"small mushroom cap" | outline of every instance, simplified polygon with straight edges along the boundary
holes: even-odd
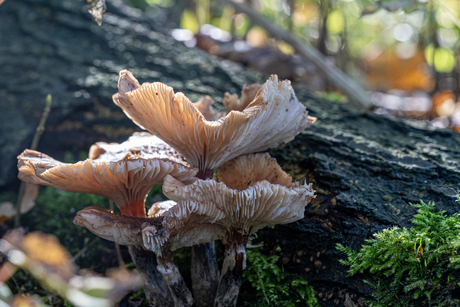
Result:
[[[163,217],[149,218],[145,218],[121,215],[114,213],[108,209],[98,206],[91,206],[83,209],[78,212],[73,221],[74,224],[86,228],[101,238],[123,245],[132,245],[141,246],[143,245],[142,234],[142,229],[146,227],[153,227],[159,231],[162,227]]]
[[[164,230],[161,234],[152,227],[147,227],[143,229],[144,241],[144,248],[154,251],[160,256],[163,248],[167,248],[173,251],[179,248],[191,246],[203,243],[207,243],[215,240],[223,235],[224,230],[217,222],[224,217],[223,212],[217,208],[213,202],[205,202],[199,203],[191,201],[180,201],[168,211],[163,214],[164,219],[163,224]]]
[[[119,87],[119,93],[113,96],[114,102],[139,126],[158,136],[184,155],[189,164],[203,171],[219,166],[225,162],[243,154],[264,150],[292,140],[296,134],[308,127],[313,121],[303,105],[297,99],[289,81],[278,82],[277,76],[273,75],[261,88],[252,102],[242,112],[233,111],[216,121],[207,121],[190,100],[181,93],[174,93],[172,88],[161,83],[144,83],[141,87],[130,72],[124,70],[120,72]]]
[[[222,112],[216,112],[212,107],[215,101],[208,95],[204,95],[198,102],[194,103],[194,105],[198,110],[205,118],[206,120],[211,121],[215,121],[222,117],[224,115],[226,115]]]
[[[173,251],[181,247],[210,242],[221,236],[224,229],[215,223],[223,217],[223,213],[211,202],[200,203],[185,201],[177,203],[162,215],[146,218],[124,216],[114,213],[109,210],[102,207],[94,206],[86,208],[78,212],[74,220],[74,224],[84,227],[102,238],[124,245],[137,245],[153,251],[161,255],[162,249],[167,248]]]
[[[91,146],[89,153],[89,159],[108,162],[129,159],[141,158],[146,159],[168,159],[175,162],[187,165],[186,160],[180,155],[181,154],[158,137],[145,132],[139,133],[136,132],[124,142],[119,144],[117,143],[112,143],[98,142]]]
[[[232,95],[230,93],[226,92],[224,96],[223,103],[226,109],[227,114],[228,113],[233,110],[238,111],[242,111],[252,102],[255,97],[261,86],[259,83],[249,84],[244,84],[243,89],[241,93],[241,97],[238,101],[237,93]]]
[[[296,185],[289,187],[277,184],[272,184],[265,180],[256,182],[252,185],[243,190],[238,190],[229,188],[222,182],[217,183],[215,180],[198,180],[189,185],[185,185],[170,176],[166,176],[163,185],[163,192],[169,198],[176,201],[189,200],[199,202],[211,202],[215,203],[216,207],[224,213],[225,217],[217,222],[228,230],[237,229],[243,234],[250,234],[266,226],[273,226],[277,224],[284,224],[293,222],[304,217],[304,211],[305,207],[310,200],[315,197],[314,192],[311,185]]]
[[[287,187],[292,187],[297,185],[292,182],[292,177],[287,173],[283,171],[274,158],[271,158],[268,153],[260,153],[258,154],[254,154],[244,155],[227,162],[218,168],[218,176],[219,182],[223,182],[228,187],[234,189],[243,190],[257,182],[265,180],[272,184],[278,184]]]
[[[98,161],[90,159],[73,164],[62,163],[38,152],[29,150],[25,150],[18,158],[19,178],[24,181],[43,184],[67,191],[79,193],[89,193],[106,197],[114,201],[124,215],[145,217],[145,208],[144,201],[147,194],[154,185],[162,183],[164,176],[170,174],[179,180],[194,181],[193,176],[197,173],[198,169],[191,169],[181,164],[165,159],[138,159],[109,162]]]

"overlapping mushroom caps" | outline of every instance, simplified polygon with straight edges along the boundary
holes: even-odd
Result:
[[[186,185],[170,176],[166,176],[163,185],[163,192],[169,198],[175,201],[191,200],[198,202],[213,202],[226,216],[218,222],[228,230],[236,230],[241,233],[248,235],[266,226],[272,226],[278,224],[290,223],[303,217],[305,206],[315,196],[311,185],[301,185],[297,182],[292,183],[292,178],[280,168],[275,159],[266,154],[258,154],[244,155],[226,163],[218,169],[219,182],[212,180],[198,180],[191,184]]]
[[[74,219],[74,223],[86,228],[100,237],[113,242],[123,245],[132,245],[143,246],[145,249],[150,250],[161,256],[165,250],[173,251],[179,248],[213,241],[222,236],[224,229],[217,222],[224,217],[223,212],[210,202],[199,203],[191,201],[181,201],[171,206],[172,201],[164,201],[166,202],[157,203],[155,207],[162,207],[161,203],[166,203],[165,206],[170,208],[162,213],[145,218],[139,217],[126,216],[114,213],[105,208],[97,206],[91,206],[79,211]]]
[[[140,158],[116,160],[117,154],[109,154],[107,148],[118,145],[105,145],[106,152],[94,160],[90,159],[73,164],[63,163],[36,151],[26,150],[18,157],[19,178],[24,181],[50,186],[72,192],[94,194],[106,197],[114,201],[123,215],[145,217],[145,198],[150,190],[154,185],[162,183],[164,175],[169,174],[180,180],[193,180],[198,170],[187,167],[184,161],[176,162],[166,158],[154,158],[146,159]],[[159,153],[158,156],[164,156],[164,153]],[[108,158],[102,159],[105,154]],[[99,144],[99,148],[105,148]]]
[[[192,102],[182,93],[175,93],[171,87],[161,83],[148,83],[140,84],[128,70],[122,70],[118,84],[119,92],[112,97],[114,101],[136,124],[156,135],[183,154],[190,165],[204,171],[210,170],[240,155],[259,151],[278,146],[280,143],[292,140],[294,136],[310,125],[315,119],[308,116],[306,109],[297,99],[289,81],[278,82],[277,76],[273,75],[260,89],[252,102],[242,111],[232,111],[225,116],[216,121],[208,121]]]
[[[179,248],[212,241],[223,235],[224,230],[217,222],[225,215],[212,203],[208,202],[198,203],[190,201],[184,201],[177,204],[167,201],[163,203],[156,203],[149,218],[132,217],[119,215],[101,207],[88,207],[78,212],[74,220],[75,224],[82,226],[101,237],[119,244],[143,246],[145,249],[153,251],[158,255],[158,269],[165,279],[172,293],[176,306],[193,306],[192,296],[173,261],[172,251]],[[158,210],[163,210],[162,214]]]
[[[300,185],[296,182],[292,183],[292,178],[280,168],[276,161],[267,154],[243,155],[231,161],[218,168],[219,183],[213,180],[198,180],[191,184],[185,185],[170,176],[166,176],[163,186],[163,192],[169,198],[176,201],[187,200],[199,202],[213,202],[219,210],[223,211],[224,217],[216,222],[225,228],[225,234],[221,237],[226,247],[226,255],[216,297],[216,306],[235,306],[243,270],[245,266],[246,254],[245,248],[249,235],[266,226],[289,223],[303,218],[305,207],[314,196],[314,192],[311,185]]]

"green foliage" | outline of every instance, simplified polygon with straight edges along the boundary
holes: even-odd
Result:
[[[278,256],[268,256],[262,255],[258,250],[247,250],[247,260],[248,264],[243,275],[243,284],[241,288],[241,300],[244,300],[243,306],[263,307],[268,306],[290,307],[301,306],[310,306],[308,307],[318,306],[317,300],[314,294],[313,287],[308,285],[305,280],[295,275],[285,273],[283,269],[277,266]]]
[[[366,272],[370,272],[376,279],[367,282],[376,290],[373,295],[376,301],[370,302],[370,306],[378,307],[403,306],[458,306],[460,302],[459,295],[460,289],[458,281],[460,274],[460,258],[458,254],[460,246],[459,230],[460,224],[460,214],[454,214],[450,216],[443,211],[435,212],[433,203],[425,204],[422,200],[420,204],[411,204],[419,210],[412,220],[413,226],[409,229],[394,227],[375,234],[374,239],[366,240],[366,244],[360,251],[355,251],[338,244],[337,249],[347,255],[347,260],[341,260],[342,264],[350,267],[349,275]],[[460,203],[460,197],[456,201]]]

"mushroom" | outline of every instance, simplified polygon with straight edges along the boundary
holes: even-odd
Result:
[[[253,100],[259,90],[261,86],[259,83],[254,83],[249,85],[244,83],[243,89],[241,93],[241,97],[238,101],[237,93],[232,95],[227,92],[224,94],[223,103],[226,109],[227,114],[228,113],[233,110],[238,111],[243,111]]]
[[[222,112],[216,112],[212,107],[215,101],[208,95],[204,95],[198,102],[194,103],[194,105],[198,110],[205,118],[206,120],[211,121],[215,121],[217,120],[225,114]]]
[[[198,170],[187,167],[183,162],[175,162],[165,158],[160,159],[156,158],[148,159],[137,158],[112,161],[117,155],[109,154],[115,145],[97,145],[101,148],[106,148],[106,152],[94,160],[90,159],[73,164],[62,163],[36,151],[26,150],[18,158],[19,178],[24,181],[47,185],[72,192],[94,194],[106,197],[114,201],[123,215],[130,216],[145,217],[145,198],[153,186],[161,183],[165,174],[170,174],[179,180],[191,181]],[[170,297],[168,290],[156,268],[157,265],[155,255],[133,245],[129,251],[137,268],[143,275],[145,281],[144,289],[150,303],[165,306],[170,305]],[[103,155],[109,155],[109,161],[103,161]]]
[[[101,207],[88,207],[78,212],[74,220],[75,224],[86,228],[100,237],[120,244],[141,246],[156,253],[158,260],[158,269],[163,276],[171,291],[176,306],[193,306],[193,299],[183,279],[173,261],[172,252],[178,248],[212,241],[223,235],[223,228],[215,223],[223,217],[223,213],[210,202],[199,203],[188,201],[183,201],[172,206],[168,200],[164,206],[158,203],[154,207],[170,207],[167,211],[148,218],[121,216]]]
[[[65,164],[36,151],[26,150],[18,157],[19,178],[24,181],[46,185],[71,192],[96,194],[113,200],[123,215],[146,217],[144,201],[149,191],[154,185],[162,183],[163,177],[167,174],[174,176],[179,180],[193,180],[192,177],[197,173],[197,169],[191,169],[182,164],[165,159],[131,159],[107,162],[90,159],[73,164]]]
[[[130,71],[121,70],[118,85],[119,92],[113,96],[113,100],[137,125],[159,137],[181,153],[190,165],[199,169],[198,178],[202,179],[213,178],[213,169],[232,159],[244,154],[260,151],[277,146],[283,142],[288,142],[317,119],[309,117],[305,107],[297,99],[289,81],[278,82],[278,77],[274,75],[260,88],[251,103],[242,111],[232,111],[216,121],[208,121],[193,103],[182,93],[175,93],[171,87],[159,82],[140,84]],[[192,266],[196,271],[192,271],[192,279],[196,298],[203,299],[203,302],[197,302],[198,306],[211,305],[218,275],[217,263],[214,248],[212,244],[194,247],[192,251]],[[209,279],[202,282],[202,276]]]
[[[89,153],[89,159],[108,162],[112,161],[116,161],[129,158],[131,159],[136,158],[150,159],[154,158],[159,159],[168,159],[172,161],[186,165],[188,165],[180,153],[157,137],[145,132],[140,133],[136,132],[124,142],[119,144],[117,143],[112,143],[98,142],[91,146]]]
[[[249,235],[266,226],[272,226],[279,224],[291,223],[304,217],[304,209],[308,202],[315,196],[311,185],[301,185],[297,182],[293,183],[291,177],[282,170],[273,158],[267,154],[244,155],[231,161],[218,168],[219,183],[213,180],[198,180],[191,184],[185,185],[170,176],[166,176],[163,185],[163,192],[169,198],[175,201],[189,200],[199,202],[212,202],[224,213],[224,217],[215,222],[225,228],[225,234],[221,237],[226,248],[226,253],[215,301],[215,306],[235,306],[238,294],[246,259],[246,246]]]
[[[175,93],[171,87],[158,82],[140,84],[128,70],[121,70],[118,84],[119,92],[113,96],[114,102],[139,126],[158,136],[181,153],[192,167],[197,167],[202,174],[200,178],[212,177],[212,169],[240,155],[263,150],[277,146],[283,142],[291,141],[296,135],[310,125],[316,119],[309,116],[305,108],[297,99],[289,81],[278,82],[278,78],[275,74],[261,87],[254,99],[242,112],[233,111],[216,121],[208,121],[192,102],[182,93]]]

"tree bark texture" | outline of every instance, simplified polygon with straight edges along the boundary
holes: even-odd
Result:
[[[192,247],[192,263],[191,272],[193,292],[195,302],[197,307],[209,307],[213,306],[219,280],[219,271],[216,257],[214,241],[210,243],[197,245]]]
[[[133,246],[129,246],[129,252],[138,271],[142,276],[144,280],[144,291],[150,306],[168,306],[172,307],[175,306],[173,299],[167,284],[157,268],[158,262],[155,253],[145,250],[140,247]]]
[[[232,240],[225,245],[225,256],[223,264],[221,276],[218,287],[214,305],[216,307],[231,307],[236,306],[240,287],[242,280],[244,270],[246,266],[246,247],[248,240],[248,235],[232,234]]]
[[[53,94],[53,105],[38,150],[61,160],[66,152],[72,152],[77,160],[80,152],[87,153],[91,145],[97,141],[120,142],[139,129],[113,103],[111,97],[117,90],[118,71],[129,68],[143,82],[161,81],[183,92],[194,102],[206,94],[216,99],[215,106],[223,110],[221,103],[225,92],[239,93],[245,83],[264,82],[266,77],[231,62],[222,60],[201,51],[188,48],[171,38],[165,26],[155,18],[148,18],[138,11],[125,6],[118,0],[108,1],[107,13],[100,28],[88,13],[83,2],[70,0],[6,0],[0,8],[0,157],[0,186],[15,192],[19,184],[17,180],[16,157],[31,141],[42,112],[47,94]],[[313,182],[318,196],[306,209],[305,218],[294,223],[260,231],[258,238],[264,242],[264,252],[278,255],[285,271],[302,275],[316,290],[321,307],[342,305],[347,294],[358,307],[371,289],[361,281],[363,276],[347,277],[346,269],[337,261],[344,256],[335,250],[337,242],[358,249],[375,232],[394,225],[408,227],[415,211],[409,204],[420,200],[436,202],[436,208],[452,213],[459,211],[455,199],[460,189],[460,135],[449,130],[435,129],[428,124],[354,111],[347,105],[320,99],[303,88],[295,87],[297,97],[318,121],[299,135],[291,142],[269,151],[286,171],[299,181]]]
[[[165,250],[162,255],[157,257],[158,261],[158,270],[162,275],[165,281],[168,286],[174,301],[174,307],[189,307],[193,306],[194,301],[191,293],[186,284],[173,260],[173,255],[171,251],[167,251]]]

